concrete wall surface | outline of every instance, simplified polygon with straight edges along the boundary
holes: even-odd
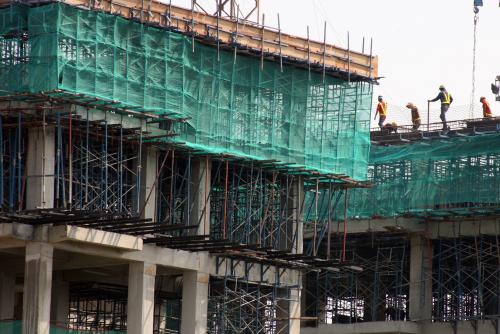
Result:
[[[497,334],[500,330],[496,330],[494,321],[489,320],[465,321],[457,323],[419,323],[408,321],[367,322],[352,324],[343,324],[321,325],[317,328],[301,328],[301,334]]]

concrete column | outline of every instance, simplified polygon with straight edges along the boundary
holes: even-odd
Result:
[[[201,158],[199,159],[193,159],[191,163],[192,168],[191,177],[191,195],[193,205],[190,214],[190,226],[198,225],[198,229],[192,234],[201,235],[206,235],[210,234],[210,202],[209,198],[211,183],[211,175],[212,163],[209,158]]]
[[[159,152],[156,148],[146,147],[143,151],[141,161],[141,178],[140,201],[140,208],[142,211],[141,218],[156,220],[157,206],[157,190],[155,182],[156,180],[158,169],[158,160]]]
[[[31,128],[28,131],[28,141],[26,171],[27,178],[26,187],[26,209],[47,208],[53,208],[54,204],[54,184],[55,162],[55,128],[52,126],[46,126],[45,130],[41,127]]]
[[[411,236],[410,267],[410,280],[409,303],[409,318],[413,321],[430,321],[432,314],[432,256],[433,251],[431,241],[415,234]]]
[[[51,301],[52,276],[53,258],[53,246],[49,244],[40,242],[29,242],[26,246],[25,273],[24,282],[23,305],[23,334],[49,334]]]
[[[15,293],[15,277],[16,276],[4,273],[0,273],[0,320],[12,320],[14,317]]]
[[[296,289],[291,289],[290,292],[289,316],[290,317],[289,332],[291,334],[299,334],[301,326],[301,287]]]
[[[140,334],[149,334],[153,333],[154,315],[154,297],[155,287],[156,265],[142,262],[134,262],[129,265],[128,293],[127,328],[129,333]]]
[[[291,233],[296,235],[295,243],[292,248],[293,253],[301,254],[303,251],[303,222],[304,200],[304,181],[303,176],[297,176],[295,181],[293,182],[292,187],[291,200],[290,198],[289,205],[290,215],[292,218],[292,228],[290,232]]]
[[[208,294],[209,278],[208,274],[192,271],[188,271],[183,274],[182,310],[181,321],[181,333],[186,334],[205,334],[207,330]]]
[[[68,322],[69,310],[69,298],[70,300],[69,291],[69,283],[59,278],[53,280],[52,290],[51,309],[51,322],[56,324],[58,326],[66,327]]]

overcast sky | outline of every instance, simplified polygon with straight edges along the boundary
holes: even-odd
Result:
[[[473,12],[473,0],[342,0],[261,0],[261,12],[265,13],[266,25],[277,27],[277,16],[279,12],[282,31],[295,35],[306,36],[307,25],[310,26],[311,38],[323,41],[323,24],[327,21],[327,42],[343,47],[347,47],[347,32],[350,32],[351,49],[361,51],[363,36],[368,40],[373,37],[374,54],[379,56],[379,75],[385,77],[375,89],[375,97],[379,94],[383,94],[390,106],[388,121],[396,120],[400,124],[410,123],[411,118],[408,110],[404,107],[410,100],[419,106],[423,114],[423,121],[426,123],[427,99],[436,97],[439,84],[444,84],[455,99],[448,113],[449,119],[468,119],[472,85]],[[495,115],[500,115],[500,102],[495,102],[490,90],[490,84],[500,72],[500,44],[499,39],[500,15],[499,0],[484,0],[484,7],[480,8],[478,27],[476,62],[476,104],[482,95],[486,96],[490,102]],[[438,103],[431,107],[431,121],[439,121]],[[172,4],[190,8],[191,0],[172,0]],[[217,0],[198,0],[208,7]],[[481,117],[482,111],[476,106],[474,117]],[[239,0],[241,7],[253,0]]]

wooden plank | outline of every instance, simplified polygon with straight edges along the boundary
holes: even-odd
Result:
[[[238,23],[234,20],[219,18],[202,13],[152,0],[148,1],[138,0],[102,0],[98,2],[90,0],[61,0],[61,2],[74,6],[98,10],[129,19],[133,19],[161,27],[174,28],[182,33],[190,35],[194,33],[196,37],[201,39],[208,38],[214,39],[218,36],[219,41],[222,45],[231,46],[233,42],[233,36],[237,34],[238,49],[246,49],[259,53],[263,52],[277,57],[281,56],[288,59],[319,66],[323,66],[323,61],[327,68],[345,72],[372,79],[378,77],[378,57],[347,50],[334,45],[326,44],[326,51],[323,43],[287,34],[268,27],[263,27],[246,21]],[[7,6],[14,2],[10,0],[0,0],[0,6]],[[41,1],[30,1],[31,5]]]

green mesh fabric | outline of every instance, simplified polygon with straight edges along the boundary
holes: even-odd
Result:
[[[293,165],[305,166],[322,172],[344,174],[359,180],[365,180],[369,150],[369,122],[372,97],[372,85],[367,83],[351,83],[328,76],[323,80],[322,75],[285,64],[282,70],[276,62],[265,61],[263,71],[258,58],[241,55],[204,45],[178,33],[144,25],[112,15],[81,9],[58,3],[29,8],[16,5],[0,10],[0,88],[4,93],[52,91],[56,89],[103,99],[136,110],[189,118],[187,122],[176,127],[177,136],[173,140],[192,148],[211,153],[223,153],[263,160],[275,160]]]
[[[50,334],[89,334],[93,333],[114,334],[125,334],[126,332],[121,331],[117,331],[109,330],[96,332],[95,330],[73,330],[62,328],[51,327],[50,330]]]
[[[373,188],[353,191],[350,200],[349,213],[351,217],[371,217],[376,216],[389,217],[407,213],[414,213],[424,210],[443,210],[459,208],[486,208],[500,206],[500,134],[493,134],[443,140],[425,141],[414,144],[401,146],[372,146],[368,173],[370,181],[374,184]]]
[[[20,321],[0,321],[0,333],[5,334],[21,334],[22,332],[22,322]]]
[[[22,334],[22,321],[0,321],[0,334]],[[97,333],[94,331],[76,330],[72,330],[53,326],[51,326],[49,334],[84,334]],[[101,333],[112,334],[125,334],[125,332],[119,331],[106,331]]]

